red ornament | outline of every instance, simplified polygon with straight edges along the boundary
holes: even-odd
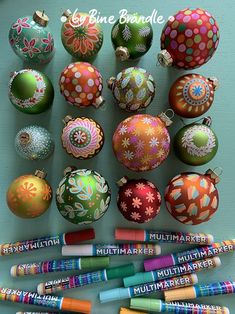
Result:
[[[155,185],[149,181],[144,179],[135,179],[129,180],[128,178],[124,177],[117,183],[120,187],[117,200],[117,204],[120,211],[125,218],[130,221],[138,223],[143,223],[148,222],[158,215],[160,211],[161,200],[161,196],[159,191]]]
[[[85,62],[75,62],[67,66],[62,72],[59,80],[60,90],[62,94],[65,98],[67,102],[71,104],[80,108],[84,107],[93,106],[97,108],[102,105],[104,101],[101,94],[103,87],[103,82],[102,77],[98,69],[89,63]]]
[[[217,209],[218,209],[219,199],[218,191],[215,185],[219,182],[219,178],[217,174],[212,170],[208,170],[204,175],[199,173],[191,172],[183,173],[179,175],[174,177],[169,183],[165,191],[165,198],[166,206],[171,215],[177,220],[185,224],[194,225],[200,224],[207,221],[211,219],[214,215]]]
[[[161,47],[162,51],[158,54],[158,59],[162,66],[174,66],[186,69],[193,69],[199,67],[209,61],[215,52],[219,42],[219,29],[216,21],[212,15],[205,10],[199,8],[195,9],[187,9],[189,8],[180,11],[170,18],[163,29],[161,37]]]

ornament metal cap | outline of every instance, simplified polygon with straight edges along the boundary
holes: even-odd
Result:
[[[113,89],[114,84],[116,80],[116,78],[115,77],[111,77],[107,80],[107,84],[109,89]]]
[[[210,178],[213,182],[214,184],[218,184],[220,181],[220,176],[222,173],[222,169],[220,168],[214,168],[216,169],[211,170],[213,169],[209,169],[206,171],[206,175],[210,177]],[[215,172],[217,171],[215,170],[220,169],[220,173]]]
[[[158,116],[163,123],[164,121],[165,126],[168,127],[174,122],[171,120],[174,116],[174,111],[171,109],[167,109],[166,111],[159,114]],[[167,114],[167,112],[171,112],[172,114],[170,118]]]
[[[64,11],[62,15],[62,18],[63,16],[68,18],[72,13],[70,9],[68,9]]]
[[[49,17],[44,13],[44,9],[43,11],[38,11],[38,10],[34,12],[33,16],[33,20],[38,24],[44,27],[46,27],[49,21]]]
[[[125,61],[129,59],[130,58],[130,54],[127,48],[127,47],[120,46],[115,50],[115,54],[118,59],[122,61]]]
[[[105,101],[103,97],[102,96],[98,96],[100,97],[96,98],[96,100],[93,104],[94,107],[97,108],[98,108],[103,105]]]
[[[209,128],[212,124],[212,119],[209,115],[207,118],[206,116],[203,120],[202,124],[208,126]]]
[[[172,66],[173,62],[173,60],[170,54],[167,50],[163,49],[165,50],[161,50],[159,54],[158,52],[157,58],[159,63],[164,67],[168,67]]]
[[[41,179],[44,179],[46,176],[47,175],[45,171],[43,170],[36,170],[35,172],[35,176],[36,176]]]
[[[124,185],[128,182],[128,178],[129,177],[126,176],[122,177],[119,181],[118,180],[116,184],[120,187]]]
[[[22,132],[19,137],[20,141],[20,142],[22,145],[26,145],[30,143],[31,142],[31,138],[30,134],[26,132]]]
[[[76,166],[69,166],[65,168],[63,173],[64,175],[65,176],[78,169],[77,168]]]
[[[219,80],[215,77],[211,77],[207,79],[212,83],[212,84],[214,91],[218,89],[219,87]]]
[[[70,121],[74,120],[70,115],[66,115],[68,116],[64,116],[66,117],[62,120],[65,125]]]

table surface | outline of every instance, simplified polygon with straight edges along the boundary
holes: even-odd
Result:
[[[93,225],[96,231],[96,242],[113,242],[114,228],[118,226],[129,227],[130,223],[124,219],[117,209],[116,202],[117,188],[115,183],[121,176],[126,175],[133,178],[144,177],[156,183],[162,193],[169,179],[182,171],[195,169],[201,173],[209,168],[222,167],[223,171],[221,182],[218,187],[220,194],[220,207],[213,220],[198,226],[186,226],[174,220],[162,204],[161,213],[157,218],[141,227],[165,230],[204,232],[214,234],[216,242],[234,237],[234,186],[235,168],[232,164],[235,152],[235,146],[231,135],[235,133],[234,79],[234,32],[232,22],[235,11],[235,2],[227,0],[221,1],[198,0],[195,4],[199,7],[205,8],[215,16],[220,26],[221,38],[217,52],[209,63],[196,70],[196,72],[206,76],[215,76],[219,78],[220,88],[216,93],[214,104],[209,113],[213,119],[213,127],[219,139],[219,149],[215,158],[207,165],[195,168],[184,165],[172,153],[163,165],[153,171],[140,174],[126,170],[114,157],[111,144],[112,135],[118,123],[130,114],[121,111],[114,102],[111,92],[105,86],[103,94],[106,100],[106,106],[100,110],[91,109],[79,110],[68,105],[60,94],[58,86],[58,77],[63,68],[71,62],[71,58],[63,48],[60,38],[60,16],[65,9],[70,8],[73,12],[79,4],[79,10],[85,12],[95,8],[104,16],[114,15],[118,17],[119,10],[125,8],[131,12],[136,11],[148,16],[155,9],[166,18],[181,9],[188,6],[188,1],[183,0],[179,2],[174,0],[156,1],[152,0],[82,1],[69,0],[65,1],[60,0],[54,1],[0,0],[1,29],[0,34],[1,49],[0,54],[0,94],[1,98],[0,131],[1,154],[0,189],[1,214],[0,221],[0,238],[2,243],[59,233],[79,229],[74,225],[68,222],[59,214],[54,201],[51,207],[43,216],[33,220],[23,220],[13,215],[7,207],[5,196],[7,188],[13,179],[20,175],[33,172],[37,168],[44,168],[48,173],[47,178],[55,190],[62,177],[63,170],[68,164],[94,169],[104,175],[112,189],[112,204],[104,217]],[[17,111],[10,103],[7,96],[9,76],[10,72],[24,68],[22,62],[12,51],[8,43],[8,31],[11,23],[19,17],[32,14],[36,9],[44,9],[50,18],[50,26],[55,38],[56,52],[54,59],[45,68],[39,68],[51,78],[55,88],[55,98],[52,110],[39,115],[27,115]],[[85,161],[77,161],[65,153],[60,142],[60,136],[63,125],[61,120],[67,113],[77,117],[81,114],[94,118],[103,126],[106,137],[104,148],[95,158]],[[52,157],[45,161],[36,162],[23,160],[14,151],[14,138],[18,130],[29,124],[38,124],[50,130],[55,138],[56,148]],[[150,71],[157,83],[157,91],[154,101],[147,109],[146,113],[157,114],[167,108],[168,90],[175,79],[184,72],[178,70],[156,67],[156,54],[159,50],[159,41],[162,25],[154,24],[154,40],[151,50],[137,62],[132,62]],[[29,253],[0,258],[0,286],[30,290],[34,290],[38,282],[61,277],[66,274],[30,277],[14,279],[9,276],[10,265],[56,258],[60,258],[60,246]],[[128,306],[128,301],[100,305],[98,299],[98,291],[121,286],[121,279],[104,284],[98,284],[66,292],[62,295],[83,299],[90,299],[93,303],[93,313],[112,314],[118,313],[120,306]],[[100,70],[105,80],[116,74],[123,68],[130,66],[132,63],[121,63],[116,61],[110,39],[111,25],[103,23],[104,37],[104,44],[94,63]],[[199,273],[199,283],[205,283],[235,279],[235,263],[234,254],[221,256],[222,264],[220,269]],[[235,296],[220,296],[219,297],[201,298],[199,302],[207,304],[218,304],[229,307],[233,314],[235,310]],[[12,314],[20,310],[30,310],[30,307],[17,304],[0,302],[0,313]],[[163,253],[178,252],[186,246],[164,244],[162,247]],[[131,261],[131,257],[114,257],[110,260],[112,266]],[[177,117],[174,124],[170,129],[171,136],[183,125]],[[135,262],[137,269],[142,270],[142,257],[136,257]],[[161,293],[152,296],[162,298]]]

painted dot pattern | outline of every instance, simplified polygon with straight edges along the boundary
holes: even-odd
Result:
[[[180,11],[167,22],[162,32],[161,39],[161,49],[166,49],[170,54],[173,60],[173,65],[179,67],[179,68],[190,69],[196,68],[209,61],[216,50],[219,42],[219,28],[217,22],[211,14],[202,9],[186,9]],[[187,51],[188,47],[193,49],[190,52],[190,56],[188,56]]]
[[[59,80],[60,90],[62,94],[65,98],[67,102],[75,106],[79,107],[96,106],[97,99],[101,94],[103,87],[103,82],[102,77],[98,69],[93,66],[89,63],[85,62],[75,62],[66,67],[62,72]]]

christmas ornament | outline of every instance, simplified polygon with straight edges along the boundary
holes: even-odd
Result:
[[[97,122],[92,119],[84,117],[79,117],[74,119],[70,116],[66,116],[64,120],[65,126],[62,132],[62,146],[66,149],[67,153],[72,155],[74,157],[80,159],[86,159],[91,158],[98,154],[102,148],[104,143],[104,135],[103,131],[101,127]]]
[[[21,129],[17,134],[15,138],[15,148],[17,152],[22,158],[30,160],[42,160],[47,158],[53,153],[54,147],[54,142],[50,133],[45,128],[35,125],[31,125],[33,126],[28,126]]]
[[[193,166],[197,166],[202,165],[208,162],[213,159],[216,154],[218,147],[218,140],[215,134],[211,128],[210,129],[212,119],[208,117],[204,119],[202,124],[197,123],[193,123],[185,126],[179,130],[175,136],[174,141],[174,149],[177,156],[181,161],[185,163]]]
[[[170,18],[163,29],[161,37],[161,47],[162,51],[158,54],[158,60],[162,66],[175,66],[179,68],[192,69],[199,67],[209,61],[215,52],[219,42],[219,29],[216,21],[212,15],[206,11],[200,8],[194,9],[187,9],[189,8],[180,11]]]
[[[104,215],[108,208],[111,200],[111,192],[108,183],[100,174],[95,171],[86,169],[77,169],[73,167],[67,167],[64,173],[65,176],[59,184],[56,194],[56,201],[58,209],[63,217],[74,224],[89,224],[99,219]]]
[[[185,224],[194,225],[200,224],[207,221],[212,218],[218,208],[219,200],[218,190],[215,185],[219,182],[219,176],[214,171],[209,169],[205,174],[201,174],[194,172],[186,172],[176,176],[169,182],[167,187],[165,191],[165,198],[166,206],[171,215],[177,220]]]
[[[137,67],[131,67],[124,70],[117,75],[117,78],[111,77],[108,81],[108,86],[112,91],[115,98],[118,103],[119,107],[128,111],[135,111],[140,110],[146,108],[150,104],[154,97],[155,93],[155,85],[153,77],[144,69]]]
[[[214,91],[218,88],[219,84],[217,79],[213,77],[208,79],[201,75],[197,74],[188,74],[180,77],[175,81],[171,87],[169,94],[169,102],[171,107],[175,113],[185,118],[194,118],[199,116],[205,113],[211,106],[213,102],[214,98]]]
[[[48,26],[49,18],[44,12],[36,11],[33,16],[27,16],[19,18],[13,23],[10,29],[9,34],[9,41],[12,48],[15,53],[25,62],[31,62],[35,63],[40,64],[48,63],[52,58],[54,54],[54,40],[50,30]]]
[[[10,210],[17,216],[24,218],[34,218],[42,215],[49,207],[51,203],[52,197],[52,190],[49,184],[45,179],[46,173],[40,170],[36,170],[35,175],[30,174],[21,176],[14,180],[9,187],[7,193],[7,203]]]
[[[75,62],[66,67],[62,72],[59,80],[60,90],[62,94],[65,98],[67,102],[80,108],[84,107],[93,106],[97,108],[103,104],[104,100],[101,94],[103,87],[103,82],[102,77],[98,69],[89,63],[85,62]]]
[[[145,54],[150,48],[152,43],[153,33],[151,23],[145,21],[146,18],[136,13],[134,14],[128,14],[125,22],[119,19],[114,25],[112,29],[111,35],[112,43],[116,53],[116,57],[122,61],[130,59],[135,59],[139,58]]]
[[[161,200],[161,196],[159,191],[155,185],[149,181],[144,179],[133,179],[131,180],[124,176],[122,179],[118,181],[119,191],[117,200],[117,204],[119,209],[122,214],[127,220],[139,223],[143,223],[148,222],[154,218],[159,214],[160,210]]]
[[[170,137],[167,128],[172,122],[166,113],[162,113],[156,117],[146,114],[140,114],[132,116],[122,121],[118,126],[113,136],[113,149],[117,159],[129,169],[135,171],[145,171],[153,169],[159,166],[168,156],[170,148]]]
[[[72,14],[70,10],[66,10],[63,14],[61,19],[63,23],[61,31],[61,39],[64,47],[70,55],[77,59],[86,60],[97,55],[102,46],[103,40],[103,32],[100,25],[93,20],[90,15],[86,13],[76,12]]]
[[[40,72],[30,69],[25,69],[18,72],[14,72],[9,83],[9,93],[8,91],[10,101],[14,105],[16,109],[25,113],[33,114],[37,114],[42,112],[48,109],[52,104],[54,97],[54,89],[51,82],[47,76]]]

